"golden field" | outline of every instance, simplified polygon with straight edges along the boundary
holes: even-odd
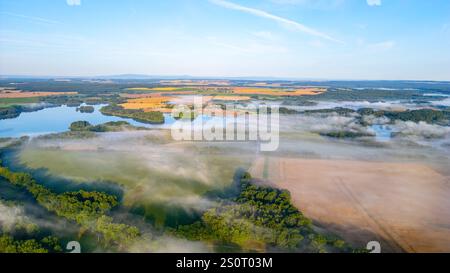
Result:
[[[140,98],[130,99],[125,103],[121,104],[122,107],[126,109],[142,109],[148,111],[159,111],[160,109],[167,108],[167,104],[165,104],[173,98],[169,97],[163,97],[160,96],[156,97],[152,97]]]

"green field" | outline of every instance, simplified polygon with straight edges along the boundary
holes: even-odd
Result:
[[[33,97],[35,98],[0,98],[0,107],[6,107],[14,105],[19,105],[31,103],[35,103],[39,102],[39,98],[37,97]]]

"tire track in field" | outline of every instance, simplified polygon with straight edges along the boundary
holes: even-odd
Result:
[[[338,177],[336,183],[340,191],[348,197],[352,202],[352,204],[357,210],[362,212],[366,221],[370,226],[376,230],[380,230],[383,236],[389,239],[386,243],[394,250],[399,248],[403,252],[416,252],[413,247],[405,242],[403,244],[399,243],[397,238],[401,238],[393,231],[387,231],[383,224],[379,222],[375,216],[371,214],[357,198],[342,180],[342,178]],[[407,250],[401,245],[406,245],[408,249]]]

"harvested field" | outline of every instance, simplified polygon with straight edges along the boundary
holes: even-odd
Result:
[[[166,97],[159,96],[155,97],[139,98],[134,99],[130,99],[125,103],[120,105],[124,108],[127,109],[137,109],[154,110],[167,107],[166,103],[170,101],[172,98],[170,97]]]
[[[261,157],[252,165],[251,172],[255,177],[263,178],[275,185],[289,190],[296,205],[310,218],[359,247],[365,247],[366,243],[373,240],[381,241],[382,252],[450,252],[450,180],[426,165],[415,163],[395,163],[331,160],[287,158],[281,157]]]

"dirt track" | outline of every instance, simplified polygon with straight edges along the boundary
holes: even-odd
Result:
[[[273,157],[267,158],[261,157],[254,162],[250,171],[254,177],[266,179],[279,187],[290,190],[294,202],[308,217],[357,246],[364,247],[368,241],[376,240],[380,241],[384,252],[450,252],[450,179],[442,175],[426,165],[411,163],[389,163],[331,160],[319,160]]]

